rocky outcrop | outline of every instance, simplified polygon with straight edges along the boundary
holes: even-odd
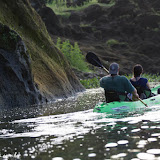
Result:
[[[36,87],[32,77],[30,62],[31,62],[30,58],[27,52],[27,49],[23,41],[17,33],[12,30],[11,30],[6,26],[0,24],[0,35],[2,35],[0,38],[0,76],[0,108],[13,107],[22,106],[26,106],[34,104],[39,104],[45,101],[44,100],[44,99]]]
[[[63,30],[63,28],[57,16],[51,8],[47,7],[46,6],[46,5],[39,0],[30,0],[30,2],[32,6],[37,12],[40,15],[46,26],[48,31],[52,34],[55,35],[62,35],[60,36],[64,35]]]
[[[43,102],[53,101],[58,98],[65,98],[73,95],[78,92],[85,90],[77,78],[66,60],[63,55],[55,46],[51,38],[48,33],[44,23],[41,18],[37,13],[31,6],[28,0],[18,0],[14,3],[11,3],[7,0],[2,0],[0,7],[0,22],[5,25],[10,28],[5,27],[5,29],[0,39],[0,47],[1,71],[2,75],[0,79],[1,84],[0,91],[0,106],[12,107],[19,106],[23,106],[27,105],[36,104]],[[12,28],[12,30],[8,29]]]

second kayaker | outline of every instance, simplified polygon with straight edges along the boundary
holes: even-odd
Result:
[[[104,77],[100,79],[100,85],[105,91],[106,102],[121,101],[128,101],[129,99],[127,95],[129,94],[133,96],[129,98],[133,100],[138,100],[139,96],[137,93],[137,90],[135,88],[125,76],[120,76],[119,73],[119,65],[115,62],[110,65],[109,70],[110,75]]]
[[[140,64],[136,64],[133,68],[133,76],[130,80],[130,81],[135,88],[136,88],[139,95],[141,99],[145,99],[152,96],[151,89],[147,78],[145,78],[141,77],[141,76],[143,72],[143,68]]]

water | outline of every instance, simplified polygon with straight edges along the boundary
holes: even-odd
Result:
[[[156,160],[160,160],[160,145],[159,141],[160,137],[160,106],[157,106],[143,112],[135,113],[129,113],[125,115],[114,115],[114,116],[98,113],[93,113],[93,107],[98,101],[104,99],[102,92],[103,91],[98,89],[96,90],[90,90],[85,93],[81,94],[76,98],[71,98],[64,101],[59,101],[54,104],[47,104],[42,106],[26,108],[17,108],[10,110],[3,110],[0,114],[1,119],[0,124],[0,159],[9,160],[7,159],[15,160],[19,159],[26,160],[34,159],[39,160],[106,160],[112,159],[118,160],[137,160],[141,159]]]

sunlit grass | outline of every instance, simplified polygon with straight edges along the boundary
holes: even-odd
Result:
[[[67,7],[67,6],[66,2],[63,2],[59,1],[61,2],[57,1],[59,2],[53,1],[53,3],[51,4],[47,4],[47,6],[51,8],[55,13],[57,15],[62,15],[68,17],[69,17],[70,13],[69,11],[79,11],[84,9],[91,5],[95,4],[99,4],[101,6],[105,6],[110,7],[114,5],[115,3],[115,1],[113,0],[108,4],[106,4],[98,3],[98,0],[93,0],[89,2],[84,2],[84,5],[80,6],[75,6]]]
[[[100,78],[94,78],[90,79],[80,80],[81,84],[87,89],[95,88],[99,88],[100,87],[99,82]]]
[[[85,2],[83,6],[78,6],[72,7],[74,6],[68,7],[67,8],[66,2],[60,2],[56,3],[54,0],[52,4],[47,4],[47,6],[51,8],[55,13],[55,14],[60,15],[70,14],[66,12],[69,11],[74,10],[78,11],[88,7],[90,5],[99,3],[98,2],[98,0],[94,0],[90,1],[89,3],[87,2]]]
[[[149,82],[160,82],[160,75],[156,74],[144,73],[142,76],[142,77],[147,78]],[[134,75],[130,74],[125,76],[129,79],[133,77],[133,76]]]

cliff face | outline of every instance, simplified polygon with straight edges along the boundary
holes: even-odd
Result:
[[[10,106],[21,106],[41,103],[43,100],[42,96],[37,89],[33,81],[31,72],[30,63],[30,58],[26,51],[26,47],[24,43],[17,33],[11,30],[6,26],[0,24],[0,63],[0,95],[0,108],[2,108]]]
[[[36,12],[31,6],[28,0],[17,0],[13,2],[5,0],[2,0],[0,7],[0,24],[1,29],[5,28],[3,32],[0,32],[1,36],[0,41],[1,41],[0,48],[1,69],[0,71],[1,75],[0,82],[1,86],[0,87],[0,105],[3,106],[6,104],[6,106],[20,106],[25,105],[36,104],[45,101],[54,100],[55,98],[66,97],[84,89],[72,71],[70,67],[62,54],[57,50],[48,33],[45,26],[40,17]]]

